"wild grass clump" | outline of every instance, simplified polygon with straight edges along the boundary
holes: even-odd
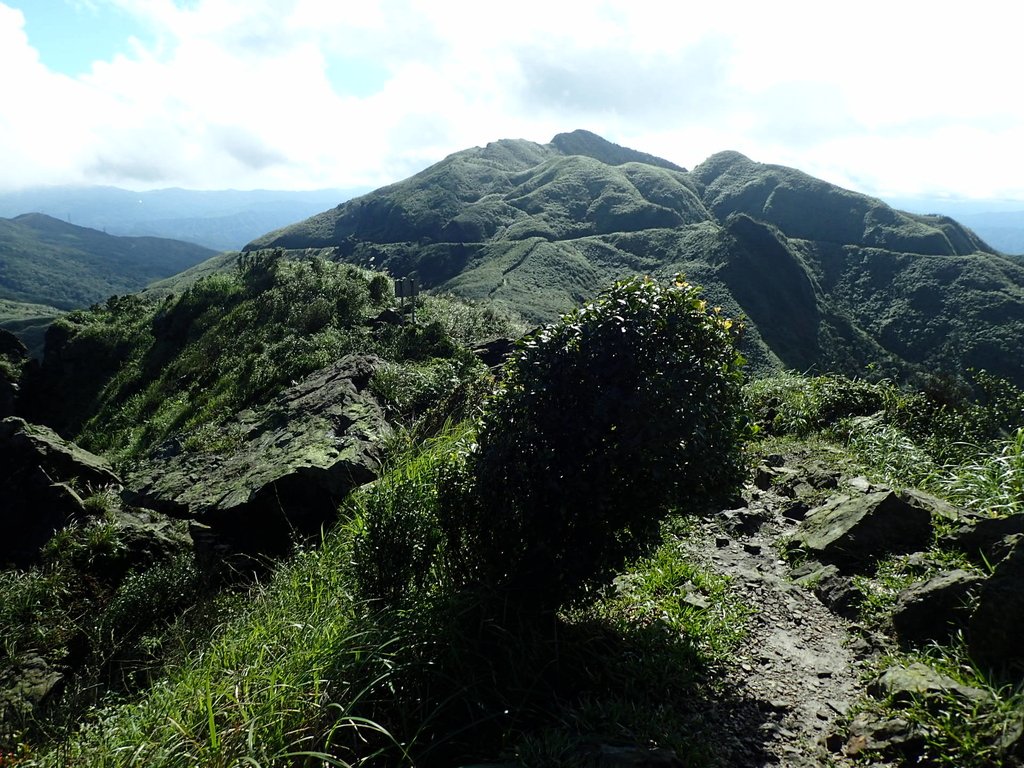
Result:
[[[993,516],[1007,516],[1024,511],[1024,427],[1020,427],[1012,437],[997,445],[994,451],[987,454],[981,453],[972,460],[962,465],[950,467],[949,472],[936,483],[948,498],[961,506]]]
[[[1019,764],[1019,746],[1013,744],[1020,738],[1021,720],[1024,715],[1024,687],[1019,682],[1007,684],[972,663],[961,640],[947,646],[931,645],[919,652],[885,659],[886,664],[924,664],[960,685],[975,689],[977,693],[971,698],[954,690],[934,691],[918,696],[883,699],[865,706],[885,718],[899,718],[908,722],[922,741],[921,753],[916,762],[926,765],[954,768],[1008,768]]]

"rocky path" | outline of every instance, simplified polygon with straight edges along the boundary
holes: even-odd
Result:
[[[748,624],[749,633],[726,684],[759,710],[756,718],[733,717],[734,722],[721,724],[730,735],[734,765],[777,765],[795,767],[848,764],[841,755],[842,729],[840,721],[863,692],[859,654],[865,643],[850,625],[830,612],[810,590],[793,583],[789,564],[780,557],[780,542],[797,524],[782,513],[792,502],[771,493],[757,493],[747,508],[726,511],[702,524],[702,535],[694,538],[694,553],[715,571],[730,578],[737,596],[755,611]]]

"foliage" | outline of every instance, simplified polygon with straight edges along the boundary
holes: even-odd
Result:
[[[453,489],[453,511],[444,517],[449,553],[461,560],[461,578],[543,605],[556,606],[603,582],[625,558],[638,552],[657,531],[658,521],[669,507],[695,503],[727,488],[738,479],[742,425],[740,411],[740,358],[733,348],[736,330],[730,320],[708,310],[697,289],[678,278],[666,286],[648,278],[634,278],[616,284],[594,302],[525,338],[506,369],[503,387],[486,411],[471,460],[472,490]]]
[[[743,391],[754,422],[764,436],[786,435],[804,436],[833,424],[841,417],[868,416],[884,409],[895,394],[889,383],[874,383],[833,374],[809,377],[788,373],[784,373],[753,380]]]
[[[466,423],[460,426],[449,426],[438,436],[412,446],[401,455],[395,465],[370,487],[359,491],[350,500],[354,571],[360,592],[365,597],[395,604],[424,597],[439,586],[443,588],[448,578],[443,569],[442,543],[442,518],[449,513],[440,489],[451,484],[455,475],[465,472],[465,462],[473,435]]]
[[[1017,765],[1016,756],[1007,753],[1015,732],[1019,734],[1020,722],[1024,708],[1024,689],[1019,683],[1007,685],[972,663],[961,641],[948,646],[930,645],[919,653],[902,655],[897,659],[888,659],[903,664],[922,663],[962,685],[979,690],[983,695],[974,699],[961,695],[952,690],[931,692],[926,696],[915,696],[905,700],[886,699],[870,706],[886,717],[898,717],[912,724],[924,740],[919,763],[950,768],[999,768]]]
[[[11,219],[0,219],[0,253],[4,266],[4,278],[0,286],[0,299],[52,306],[64,310],[88,306],[112,295],[140,290],[154,280],[175,274],[214,255],[214,251],[194,244],[161,238],[116,237],[91,229],[75,226],[41,214],[27,214]]]
[[[453,339],[471,339],[481,332],[508,326],[503,319],[483,311],[451,308],[452,300],[432,299],[425,324],[382,325],[372,329],[367,321],[392,297],[381,288],[388,278],[319,259],[287,260],[278,253],[257,252],[242,256],[234,273],[213,274],[192,284],[181,295],[156,303],[129,296],[63,318],[53,344],[64,358],[89,357],[88,375],[46,365],[38,383],[38,420],[54,424],[73,434],[88,448],[122,461],[144,453],[173,436],[185,450],[226,451],[237,437],[224,424],[240,410],[267,402],[281,389],[349,353],[376,353],[388,360],[374,385],[396,417],[407,419],[421,416],[431,399],[481,377],[483,367]],[[70,398],[55,398],[45,392],[72,390]]]
[[[965,464],[950,466],[946,475],[938,481],[938,485],[948,498],[961,506],[993,516],[1007,516],[1024,511],[1024,427],[1020,427],[1011,439],[1003,441],[992,453],[982,454]]]

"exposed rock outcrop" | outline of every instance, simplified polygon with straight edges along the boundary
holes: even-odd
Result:
[[[286,552],[296,537],[316,534],[336,513],[338,504],[350,490],[375,478],[380,460],[378,440],[388,429],[381,409],[366,388],[378,360],[372,357],[349,356],[282,392],[268,406],[240,413],[227,429],[239,438],[229,453],[183,453],[177,445],[168,445],[159,460],[153,460],[129,478],[126,501],[195,521],[194,535],[207,557],[230,552],[277,555]]]
[[[83,520],[87,515],[83,500],[90,491],[120,485],[120,480],[106,461],[61,438],[49,428],[30,424],[17,417],[9,417],[0,422],[0,511],[0,521],[4,534],[0,541],[0,563],[26,565],[37,557],[42,546],[52,537],[53,533],[74,520]]]

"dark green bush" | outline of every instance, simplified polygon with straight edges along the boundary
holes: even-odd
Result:
[[[497,588],[511,599],[551,607],[582,595],[654,539],[661,518],[668,508],[700,501],[728,489],[738,480],[743,426],[741,403],[741,359],[734,346],[737,330],[731,321],[708,309],[697,289],[678,278],[666,285],[640,277],[619,282],[593,302],[523,339],[507,367],[505,383],[483,419],[471,465],[475,485],[469,493],[454,493],[450,513],[444,516],[449,556],[462,560],[454,571],[470,582]]]

